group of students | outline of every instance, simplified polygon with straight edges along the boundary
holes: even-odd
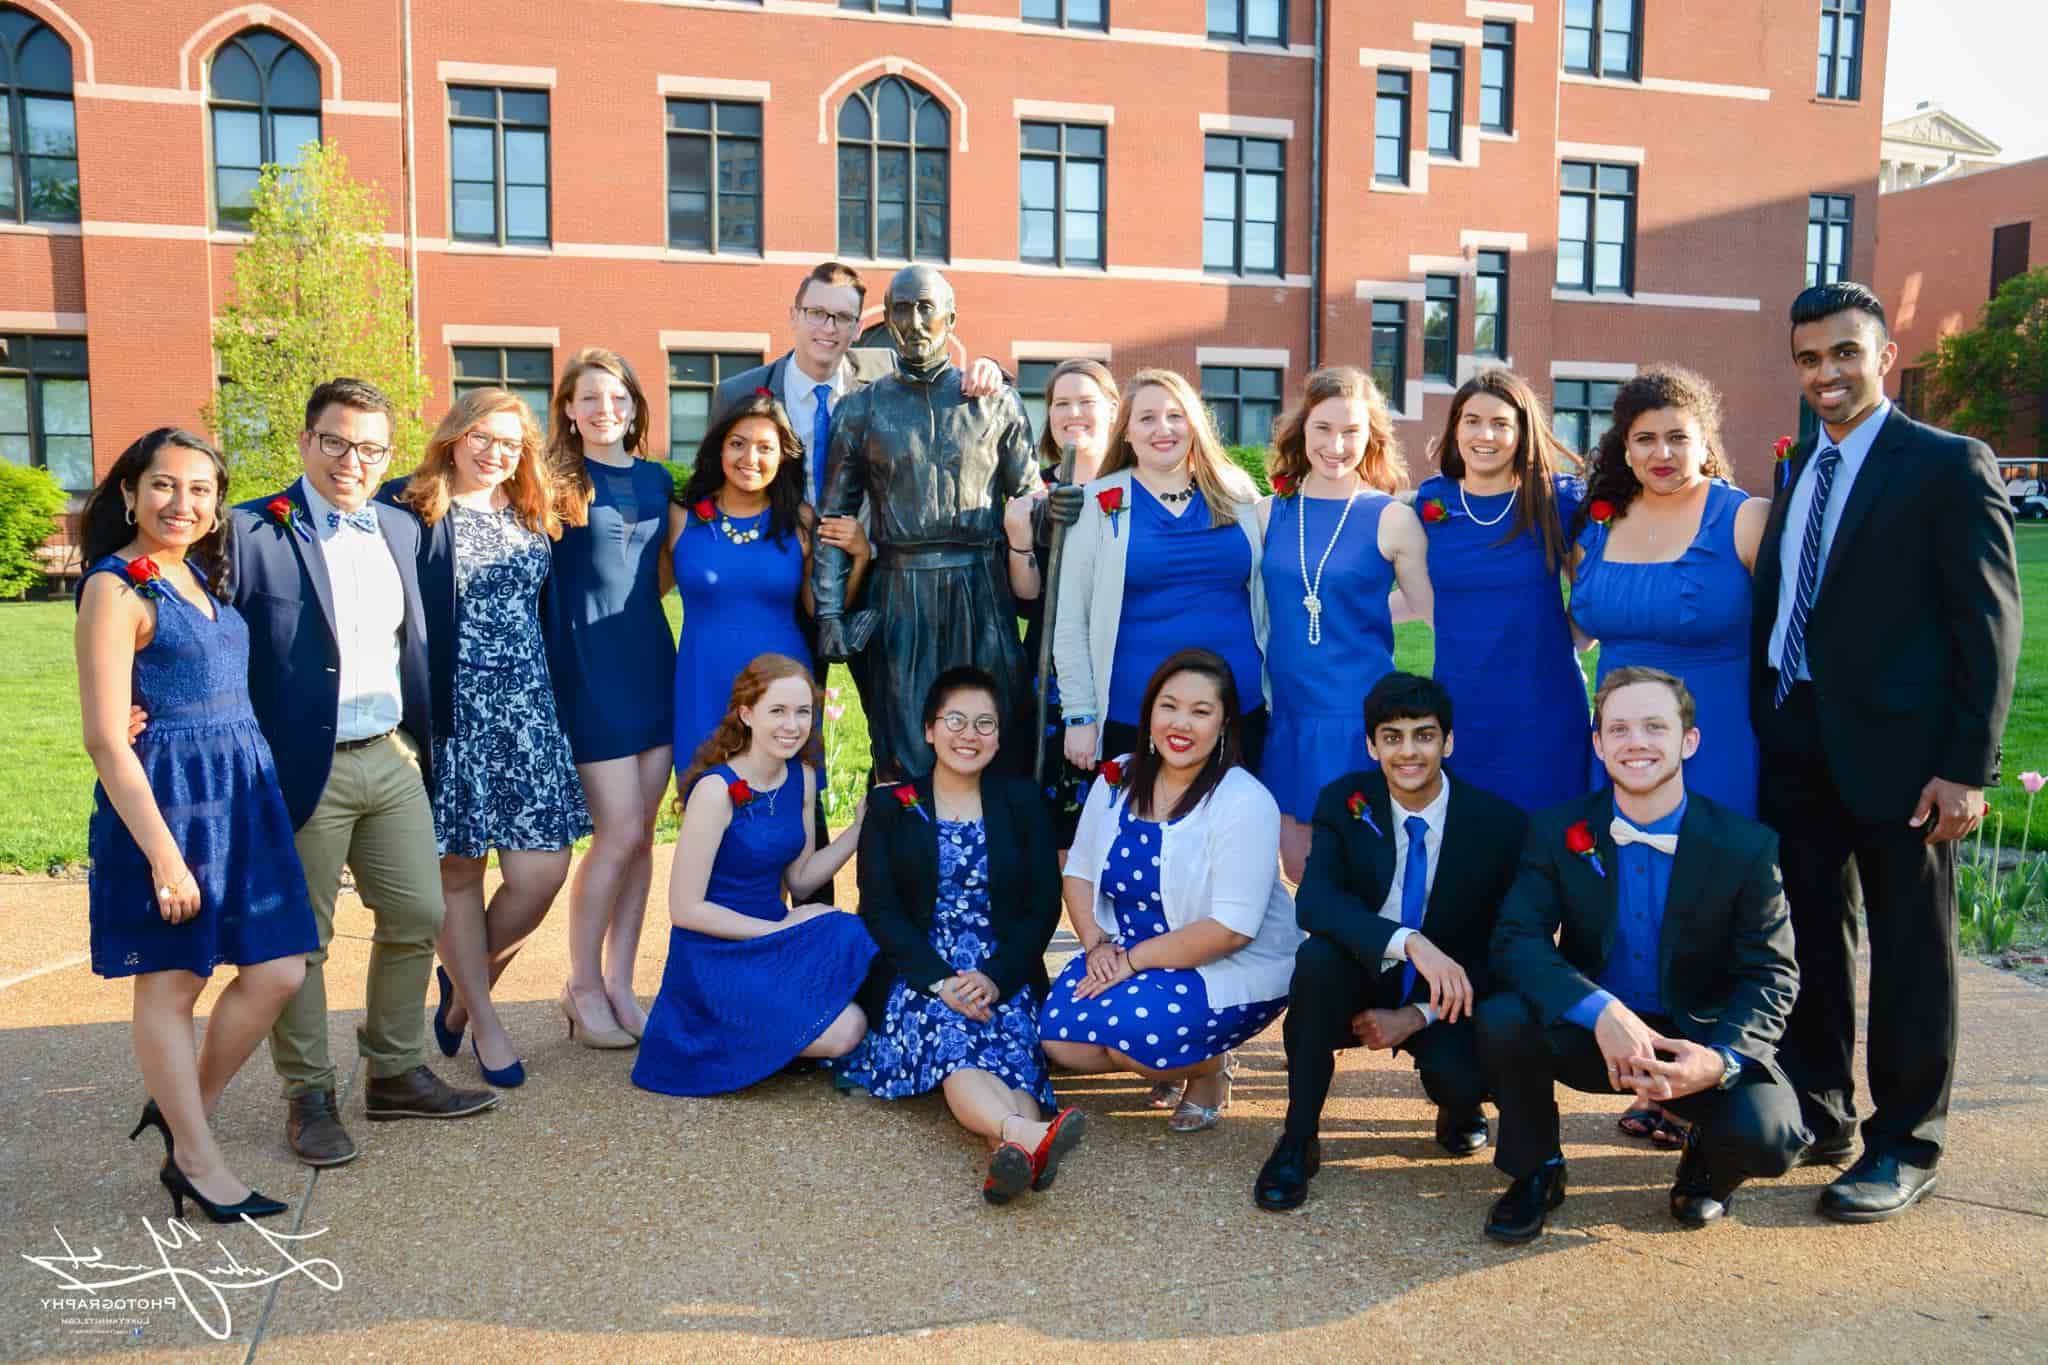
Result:
[[[1176,1133],[1211,1128],[1229,1101],[1236,1048],[1287,1013],[1289,1119],[1254,1188],[1261,1207],[1298,1206],[1320,1160],[1314,1132],[1338,1047],[1407,1050],[1438,1108],[1437,1141],[1460,1156],[1488,1145],[1483,1101],[1500,1106],[1498,1163],[1514,1182],[1486,1229],[1505,1241],[1533,1236],[1564,1189],[1550,1080],[1635,1093],[1624,1128],[1684,1148],[1672,1211],[1689,1224],[1718,1218],[1741,1179],[1849,1154],[1853,985],[1842,864],[1864,864],[1875,965],[1872,1082],[1891,1141],[1867,1140],[1836,1216],[1891,1216],[1930,1187],[1947,1084],[1875,1060],[1927,918],[1953,926],[1953,840],[1982,816],[2018,634],[2009,521],[1968,524],[1976,598],[1943,581],[1898,593],[1984,657],[1917,660],[1906,680],[1970,726],[1914,712],[1926,782],[1895,815],[1856,791],[1814,683],[1829,608],[1816,563],[1847,521],[1827,482],[1901,422],[1961,489],[1991,477],[1984,448],[1905,421],[1882,401],[1883,310],[1858,286],[1809,291],[1794,308],[1794,355],[1826,433],[1787,485],[1797,523],[1725,482],[1717,396],[1697,374],[1658,366],[1621,386],[1610,429],[1576,472],[1525,380],[1489,369],[1461,386],[1413,500],[1385,400],[1361,370],[1320,369],[1275,431],[1266,498],[1228,458],[1196,393],[1178,374],[1063,362],[1046,387],[1046,489],[1003,508],[1008,587],[1036,644],[1053,539],[1065,537],[1047,677],[1012,681],[950,668],[922,700],[931,772],[870,790],[836,839],[821,819],[823,705],[808,619],[815,548],[845,551],[851,601],[872,551],[858,517],[820,517],[817,461],[836,404],[865,374],[849,349],[865,290],[852,270],[827,262],[798,286],[792,353],[724,385],[685,489],[641,459],[650,411],[630,367],[610,351],[579,351],[556,384],[545,438],[519,398],[488,388],[458,398],[407,480],[389,483],[391,404],[359,380],[322,384],[306,405],[301,480],[230,509],[224,461],[200,438],[166,427],[128,448],[86,504],[78,642],[87,742],[102,780],[92,824],[93,970],[136,977],[137,1050],[171,1193],[222,1219],[283,1211],[233,1176],[207,1122],[223,1088],[267,1032],[288,1099],[287,1140],[309,1165],[356,1156],[336,1108],[321,973],[344,862],[377,921],[361,1040],[370,1120],[476,1114],[526,1074],[489,992],[560,891],[580,837],[562,1014],[580,1043],[638,1049],[633,1081],[665,1094],[724,1094],[814,1058],[842,1084],[886,1098],[935,1090],[991,1150],[982,1190],[993,1204],[1048,1186],[1087,1118],[1056,1103],[1048,1069],[1142,1075]],[[658,809],[674,770],[682,823],[669,884],[671,945],[651,1011],[631,990]],[[1807,799],[1765,828],[1754,821],[1772,786],[1753,723],[1790,697]],[[1774,1054],[1814,980],[1790,927],[1803,914],[1818,928],[1825,974],[1790,1085]],[[429,968],[440,986],[431,1031],[445,1056],[468,1044],[490,1090],[450,1087],[424,1063]],[[1789,913],[1776,865],[1817,793],[1844,814],[1797,862]],[[1393,623],[1414,617],[1435,627],[1434,679],[1393,671]],[[212,968],[241,967],[195,1052],[189,1013]],[[1963,573],[1922,531],[1896,575]],[[1082,950],[1050,981],[1042,962],[1062,905]],[[859,915],[826,904],[832,878],[858,849]],[[1591,721],[1577,651],[1599,640],[1600,680]],[[1913,906],[1869,885],[1879,864],[1918,886]],[[1027,728],[1000,699],[1036,693],[1051,723]],[[682,594],[683,637],[672,643],[661,598]],[[999,391],[1001,371],[976,361],[968,389]],[[1906,869],[1895,824],[1931,851]],[[483,870],[495,850],[504,880],[486,905]]]

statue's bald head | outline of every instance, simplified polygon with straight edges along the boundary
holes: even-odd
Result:
[[[916,365],[929,364],[945,354],[957,313],[953,289],[941,272],[931,266],[918,264],[906,267],[891,278],[886,305],[888,325],[897,342],[899,353]]]

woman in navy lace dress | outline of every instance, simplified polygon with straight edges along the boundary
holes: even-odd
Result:
[[[229,475],[217,452],[189,432],[160,427],[127,448],[88,501],[81,518],[82,580],[76,640],[85,741],[99,778],[90,829],[89,914],[92,970],[101,977],[134,977],[134,1046],[150,1099],[131,1137],[155,1125],[167,1144],[160,1178],[181,1217],[188,1197],[216,1222],[284,1213],[287,1205],[252,1191],[233,1174],[208,1122],[220,1096],[303,982],[305,955],[319,947],[313,914],[271,754],[249,706],[247,627],[229,602],[223,524]],[[215,966],[235,964],[236,978],[215,1001],[202,1046],[195,1051],[192,1011]],[[151,723],[131,747],[128,736],[130,707],[147,710]]]
[[[1044,802],[1028,779],[985,776],[1001,742],[995,679],[977,668],[961,667],[942,672],[926,696],[922,719],[936,765],[930,776],[880,791],[860,843],[861,916],[881,948],[891,979],[862,1044],[837,1067],[843,1079],[885,1100],[941,1089],[954,1116],[992,1149],[982,1194],[993,1205],[1051,1184],[1061,1159],[1082,1136],[1085,1114],[1056,1108],[1035,1021],[1047,985],[1042,956],[1059,917],[1059,878],[1052,823]]]
[[[471,1049],[487,1082],[507,1089],[524,1083],[524,1066],[490,999],[491,986],[545,916],[566,876],[573,842],[591,829],[582,789],[557,715],[538,612],[541,588],[550,571],[550,542],[562,528],[541,456],[540,434],[522,400],[506,391],[489,387],[464,394],[441,421],[401,500],[431,529],[445,520],[452,535],[455,615],[452,730],[433,737],[434,815],[446,912],[436,949],[445,970],[439,1023],[445,1027],[451,983],[471,1031]],[[495,849],[503,881],[486,906],[483,887],[487,856]]]

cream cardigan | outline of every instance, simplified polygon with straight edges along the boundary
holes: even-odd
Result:
[[[1102,731],[1125,588],[1125,567],[1131,532],[1132,472],[1128,468],[1088,484],[1080,518],[1066,533],[1054,636],[1054,658],[1062,709],[1065,714],[1094,714],[1097,718],[1096,758],[1101,757]],[[1263,537],[1258,518],[1258,499],[1246,478],[1248,500],[1235,504],[1235,519],[1251,546],[1251,566],[1247,582],[1255,641],[1263,659],[1268,637],[1268,617],[1260,570]],[[1100,492],[1113,488],[1121,491],[1124,509],[1114,532],[1097,499]],[[1262,690],[1270,703],[1270,684],[1262,670]]]

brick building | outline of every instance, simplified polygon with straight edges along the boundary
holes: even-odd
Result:
[[[227,286],[254,169],[318,132],[389,196],[389,243],[416,258],[422,352],[439,401],[463,383],[498,378],[538,394],[571,348],[596,341],[619,349],[667,400],[654,443],[687,452],[717,373],[786,348],[786,302],[804,267],[837,255],[881,281],[906,256],[942,262],[958,290],[968,348],[1019,368],[1030,390],[1047,362],[1078,353],[1196,373],[1228,434],[1255,441],[1315,362],[1373,364],[1395,397],[1403,440],[1419,457],[1461,375],[1497,358],[1533,377],[1574,446],[1594,434],[1614,381],[1659,358],[1694,364],[1724,386],[1737,475],[1760,485],[1770,440],[1796,419],[1781,318],[1807,278],[1871,273],[1888,0],[1533,0],[753,0],[289,1],[288,7],[203,0],[8,0],[0,5],[0,144],[10,178],[0,205],[0,332],[12,340],[0,387],[0,452],[54,466],[76,488],[148,425],[192,421],[215,379],[208,327]]]

